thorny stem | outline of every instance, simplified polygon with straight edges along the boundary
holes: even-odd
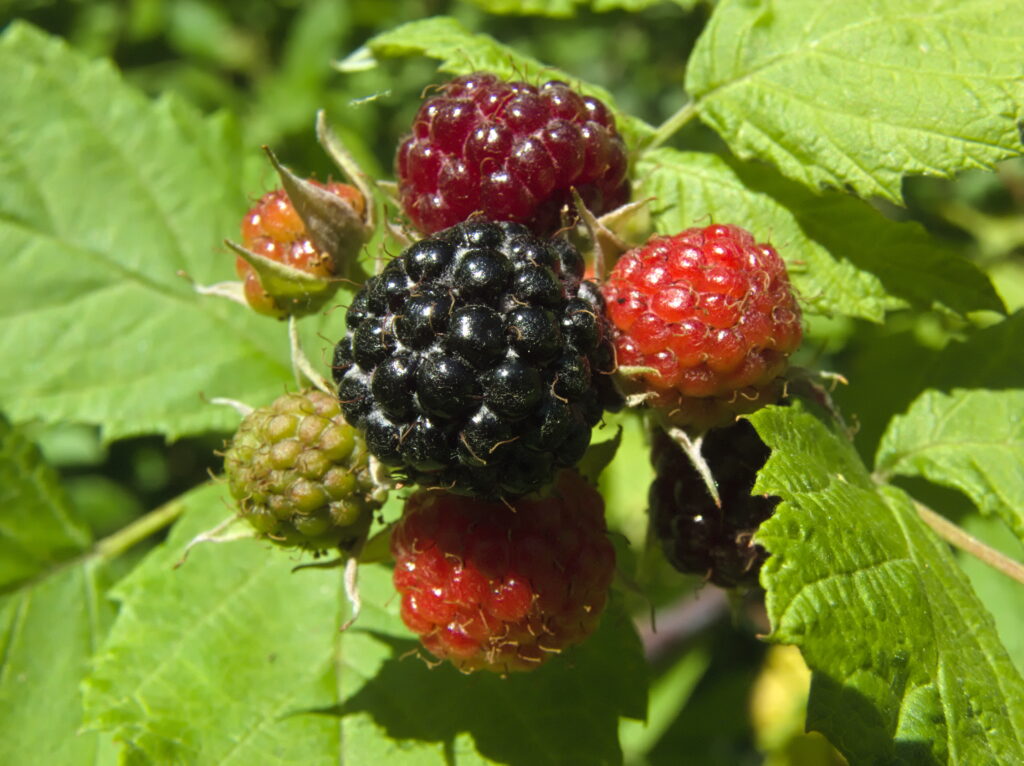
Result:
[[[703,435],[692,439],[682,428],[668,428],[667,432],[670,438],[684,451],[691,463],[702,479],[717,508],[721,508],[721,502],[716,483],[709,466],[703,457],[701,450]]]
[[[697,102],[689,101],[661,124],[656,130],[647,143],[646,149],[653,149],[663,144],[697,115]]]
[[[1024,585],[1024,565],[1008,557],[985,544],[939,514],[915,500],[914,505],[921,519],[946,542],[974,556],[983,562]]]

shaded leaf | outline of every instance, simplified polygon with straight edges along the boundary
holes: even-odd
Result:
[[[202,489],[185,499],[190,509],[165,544],[156,550],[115,590],[122,611],[86,685],[88,724],[109,731],[151,761],[238,763],[447,763],[454,752],[459,762],[558,763],[580,756],[587,762],[617,762],[620,758],[615,732],[619,715],[642,717],[645,707],[645,673],[641,645],[630,621],[619,609],[610,609],[595,637],[530,674],[503,679],[485,672],[465,677],[447,665],[433,669],[409,654],[419,646],[400,621],[389,568],[379,565],[360,566],[363,613],[347,634],[337,630],[347,614],[339,570],[290,570],[299,560],[285,551],[252,540],[198,546],[179,570],[171,569],[186,541],[226,516],[222,487]]]
[[[1024,684],[999,641],[993,620],[978,601],[952,555],[917,516],[909,497],[891,486],[876,486],[850,444],[800,407],[768,407],[750,418],[773,451],[753,491],[779,495],[783,500],[773,517],[761,527],[757,540],[772,553],[762,572],[774,642],[798,644],[813,672],[807,727],[822,731],[853,763],[1018,761],[1024,758]]]
[[[113,612],[102,596],[107,577],[103,563],[86,555],[92,541],[86,529],[75,517],[59,485],[56,472],[43,462],[38,450],[0,416],[0,710],[0,762],[7,764],[43,763],[54,766],[101,763],[108,754],[100,737],[94,734],[78,735],[82,714],[79,686],[89,659],[105,633]]]
[[[950,243],[932,236],[917,221],[895,222],[885,217],[868,204],[850,195],[839,193],[814,194],[801,185],[786,180],[763,166],[748,164],[736,171],[753,190],[764,192],[789,210],[807,237],[820,244],[838,260],[847,262],[877,278],[889,295],[917,308],[927,310],[938,304],[961,314],[979,310],[1005,311],[1005,307],[987,274]]]
[[[92,62],[23,23],[9,25],[0,42],[0,88],[8,102],[0,117],[0,235],[7,246],[0,289],[0,331],[7,340],[0,352],[0,394],[15,419],[70,420],[100,424],[106,439],[153,431],[172,437],[237,425],[234,412],[205,404],[200,395],[233,397],[257,404],[275,397],[290,379],[285,328],[230,302],[198,295],[177,272],[183,271],[202,284],[232,277],[234,256],[220,244],[225,235],[235,234],[247,205],[245,156],[232,123],[224,118],[205,119],[173,98],[152,103],[121,81],[107,62]]]
[[[771,160],[785,174],[815,189],[825,185],[901,201],[901,179],[908,174],[949,175],[964,168],[992,166],[997,160],[1022,152],[1018,125],[1024,114],[1024,99],[1019,52],[1024,42],[1024,18],[1014,0],[910,0],[869,4],[830,0],[794,0],[787,2],[727,0],[717,6],[692,55],[687,70],[686,86],[703,120],[723,136],[737,155]]]
[[[954,390],[950,395],[929,389],[920,395],[905,414],[893,418],[881,442],[876,459],[876,470],[886,475],[921,476],[941,485],[957,489],[969,496],[982,512],[999,515],[1024,541],[1024,390],[993,391],[983,390]]]

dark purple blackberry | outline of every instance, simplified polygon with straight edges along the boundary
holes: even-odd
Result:
[[[523,495],[547,483],[558,468],[576,465],[589,445],[591,431],[604,410],[620,404],[609,377],[615,362],[606,327],[603,299],[594,285],[582,281],[584,260],[566,240],[537,238],[520,224],[470,220],[416,243],[392,261],[356,295],[347,313],[347,335],[336,345],[333,368],[345,417],[365,432],[368,449],[403,478],[428,486],[488,497]]]
[[[661,429],[657,429],[652,445],[652,461],[657,475],[649,490],[649,510],[652,526],[670,563],[682,573],[701,575],[721,587],[756,586],[761,565],[767,556],[766,550],[750,541],[760,524],[771,516],[780,498],[765,495],[751,496],[757,472],[766,462],[770,451],[747,420],[739,420],[730,426],[709,431],[704,439],[702,453],[716,481],[722,504],[721,509],[715,506],[702,480],[685,454]]]

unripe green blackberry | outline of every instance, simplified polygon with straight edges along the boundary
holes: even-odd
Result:
[[[382,504],[382,492],[371,476],[370,458],[362,435],[345,421],[337,398],[316,389],[282,395],[269,406],[252,411],[242,421],[225,455],[225,468],[231,493],[239,503],[240,514],[264,537],[280,545],[299,547],[317,552],[332,548],[351,551],[365,538],[374,510]]]

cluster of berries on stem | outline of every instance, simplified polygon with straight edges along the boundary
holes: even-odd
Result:
[[[432,655],[467,672],[483,669],[501,673],[533,669],[595,631],[608,598],[616,557],[607,536],[602,498],[576,470],[605,411],[641,403],[659,422],[652,457],[658,473],[649,495],[651,523],[671,564],[724,587],[752,586],[765,553],[751,541],[777,500],[749,495],[768,451],[750,424],[733,418],[779,398],[788,358],[802,340],[801,314],[776,250],[735,225],[715,225],[651,239],[620,257],[603,285],[584,278],[585,263],[571,236],[578,211],[592,233],[596,217],[629,201],[627,150],[608,107],[556,80],[536,86],[480,72],[453,79],[422,105],[395,159],[401,208],[422,237],[367,280],[346,309],[346,332],[334,349],[332,368],[337,393],[293,393],[246,417],[225,456],[230,485],[244,516],[260,534],[278,543],[311,549],[338,548],[355,562],[386,484],[372,466],[384,466],[393,481],[421,487],[409,495],[389,538],[402,619]],[[361,228],[368,199],[348,185],[304,182],[278,167],[287,188],[265,194],[245,219],[237,266],[249,303],[264,314],[297,316],[323,306],[323,289],[304,295],[301,279],[331,280],[371,232]],[[284,267],[284,295],[267,286]],[[340,151],[330,135],[327,150]]]

